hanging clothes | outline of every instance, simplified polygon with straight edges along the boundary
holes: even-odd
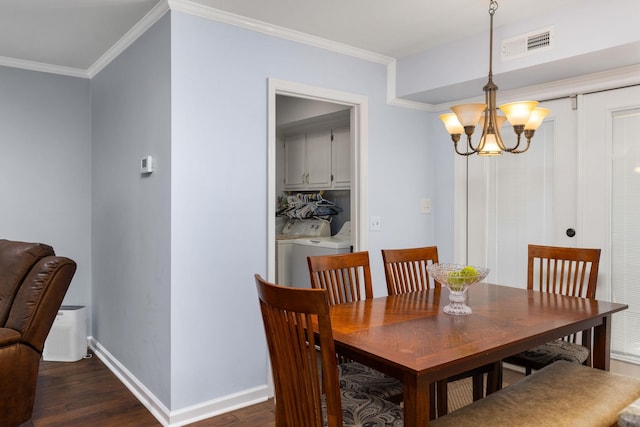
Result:
[[[294,219],[300,219],[317,218],[328,219],[331,215],[336,215],[343,211],[334,202],[324,198],[322,193],[299,193],[286,196],[286,201],[281,199],[279,202],[281,206],[277,214]]]

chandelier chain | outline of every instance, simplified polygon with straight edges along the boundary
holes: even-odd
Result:
[[[492,78],[492,69],[493,47],[493,16],[498,7],[498,3],[494,0],[491,0],[489,11],[490,19],[490,34],[489,57],[489,83],[493,85]],[[497,91],[497,86],[496,89]]]
[[[490,3],[489,9],[489,13],[492,17],[498,8],[498,4],[497,1],[493,0],[491,0]]]

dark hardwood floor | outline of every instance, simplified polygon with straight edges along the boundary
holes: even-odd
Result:
[[[32,420],[20,427],[71,427],[75,426],[92,427],[158,427],[162,425],[102,362],[96,355],[76,362],[41,362],[34,411]],[[190,424],[193,427],[233,427],[246,426],[275,427],[273,399],[263,403]]]
[[[32,420],[20,427],[71,427],[75,426],[106,427],[157,427],[162,425],[157,420],[101,361],[97,356],[74,362],[41,362],[34,412]],[[241,426],[260,427],[275,427],[274,405],[272,400],[191,424],[190,427],[237,427]],[[505,369],[505,383],[513,383],[523,375]]]

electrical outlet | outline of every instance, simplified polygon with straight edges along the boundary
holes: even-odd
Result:
[[[431,204],[431,200],[427,198],[423,198],[422,200],[421,198],[420,212],[423,213],[431,213],[432,209]]]
[[[372,231],[377,231],[381,230],[381,218],[378,216],[371,216],[370,219],[370,225],[369,229]]]

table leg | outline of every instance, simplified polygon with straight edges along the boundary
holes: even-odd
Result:
[[[602,324],[594,327],[593,338],[592,359],[593,357],[593,367],[607,371],[610,371],[610,360],[611,338],[611,315],[607,315],[602,317]]]
[[[405,374],[403,381],[404,419],[404,427],[425,427],[429,426],[430,414],[431,391],[430,382],[423,377],[418,377],[414,375]]]

